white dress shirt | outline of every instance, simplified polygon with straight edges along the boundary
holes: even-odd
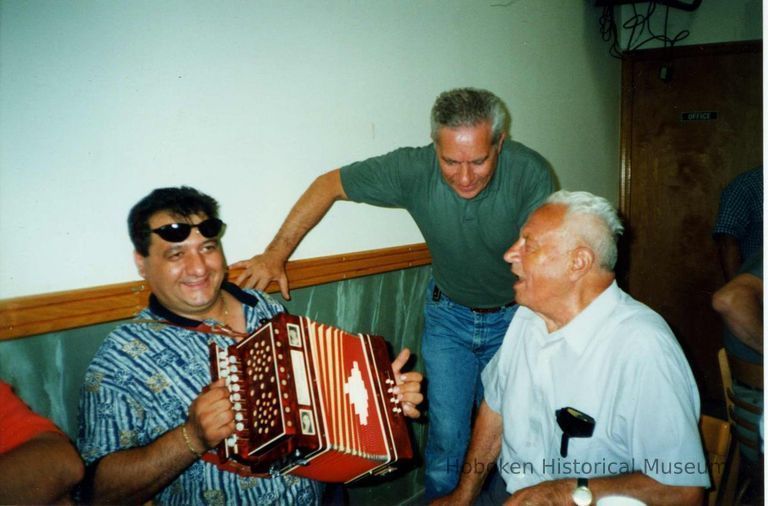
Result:
[[[660,316],[622,291],[614,282],[568,324],[549,334],[543,320],[528,308],[521,307],[513,319],[502,346],[482,374],[487,405],[503,417],[503,440],[498,466],[510,493],[543,481],[567,477],[598,477],[639,471],[664,484],[708,487],[709,479],[698,429],[700,403],[696,385],[688,364],[671,330]],[[560,456],[561,432],[554,413],[562,407],[574,407],[595,419],[594,434],[588,438],[570,438],[566,459]]]

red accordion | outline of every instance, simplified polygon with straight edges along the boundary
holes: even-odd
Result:
[[[240,342],[225,349],[211,343],[211,366],[213,379],[226,378],[236,416],[236,433],[220,444],[215,455],[206,453],[206,458],[226,469],[248,475],[276,475],[288,473],[325,482],[350,482],[369,475],[383,474],[394,469],[395,462],[413,457],[406,421],[396,397],[390,391],[396,385],[386,344],[382,337],[365,334],[354,334],[298,316],[280,313]]]

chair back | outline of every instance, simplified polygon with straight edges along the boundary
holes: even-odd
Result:
[[[700,429],[703,443],[707,458],[712,484],[707,500],[708,506],[714,506],[717,502],[720,493],[722,480],[731,444],[731,434],[729,422],[706,415],[702,415],[700,423]]]
[[[728,418],[730,423],[732,437],[738,444],[733,444],[719,501],[726,505],[739,504],[742,496],[754,477],[759,478],[763,476],[763,454],[760,435],[759,423],[763,415],[763,367],[728,355],[724,348],[719,350],[718,357]],[[746,474],[741,473],[742,467],[748,470]]]
[[[755,462],[755,458],[750,459],[748,456],[762,453],[758,424],[763,412],[762,402],[763,378],[763,366],[745,361],[727,354],[726,349],[721,349],[718,354],[729,422],[733,424],[733,436],[742,446],[742,456]]]

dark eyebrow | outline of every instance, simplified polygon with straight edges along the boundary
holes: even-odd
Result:
[[[179,245],[172,245],[172,246],[164,250],[163,254],[166,255],[170,255],[174,254],[183,250],[183,248]]]

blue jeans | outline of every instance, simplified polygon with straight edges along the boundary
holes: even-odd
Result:
[[[425,325],[422,343],[422,355],[426,369],[429,422],[425,455],[425,497],[426,502],[450,493],[457,485],[471,434],[471,418],[473,407],[479,406],[483,396],[483,389],[479,374],[500,346],[512,318],[518,306],[512,306],[493,313],[478,313],[449,299],[443,293],[438,302],[433,300],[434,280],[427,287],[425,310]]]

